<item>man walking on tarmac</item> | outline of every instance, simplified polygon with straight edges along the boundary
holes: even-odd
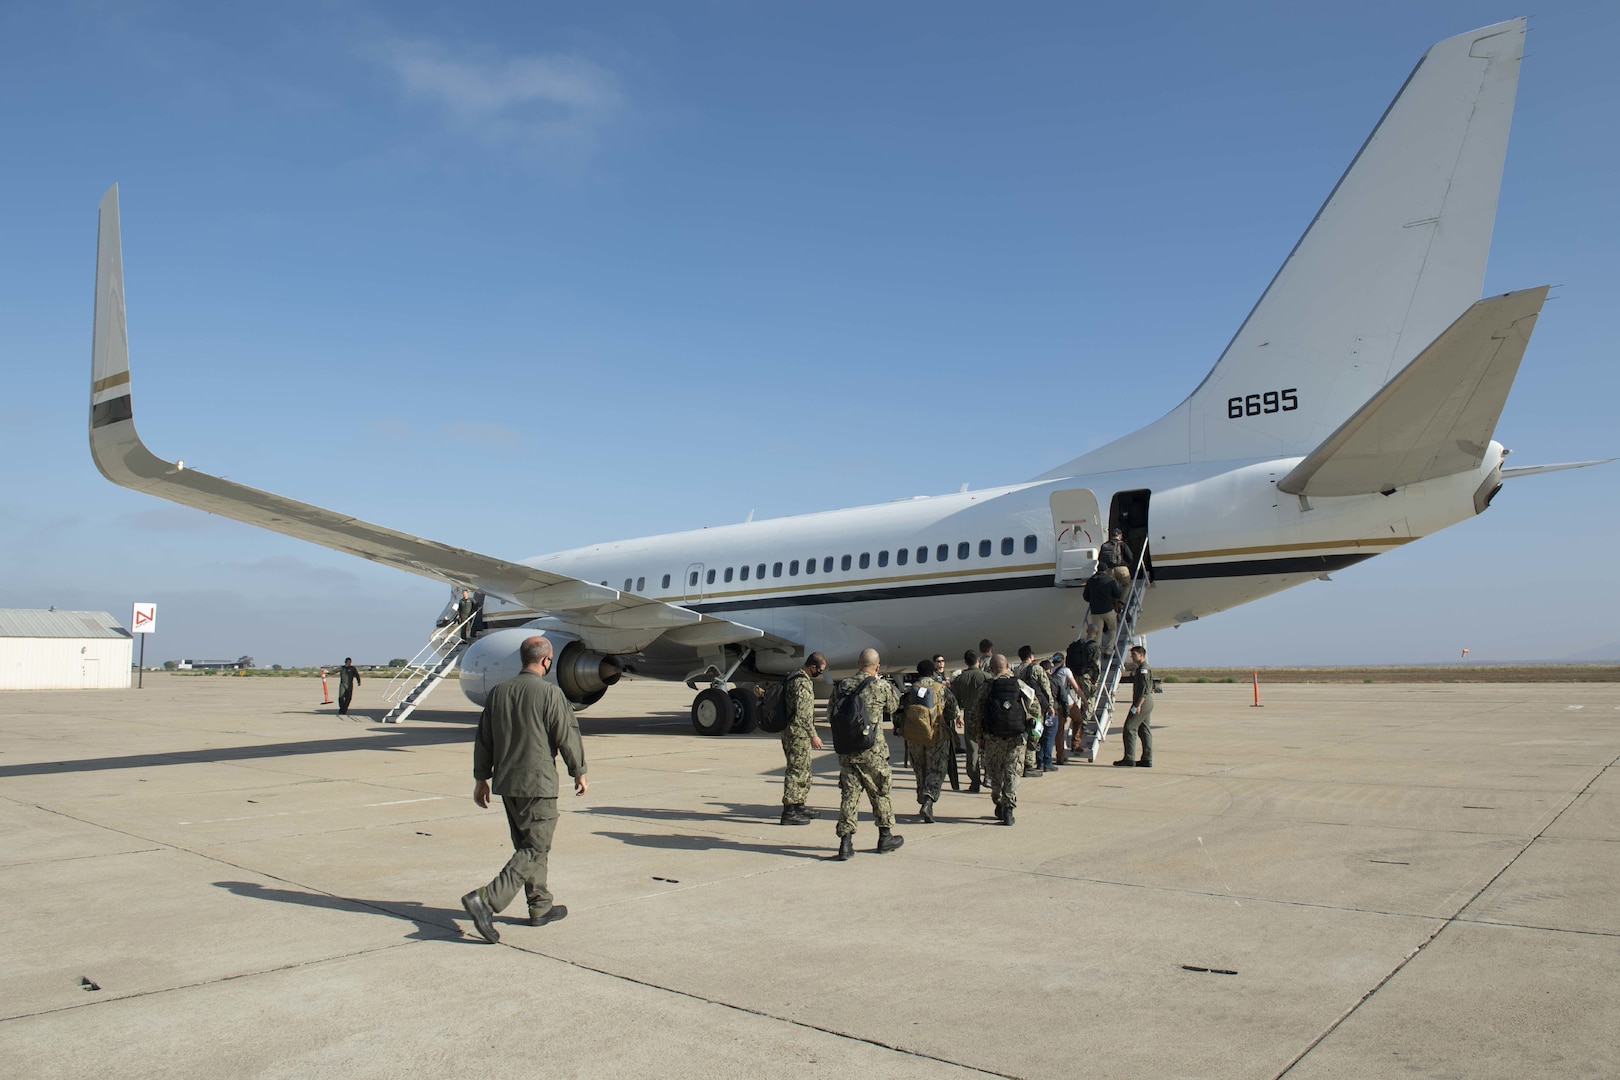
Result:
[[[492,920],[523,890],[527,896],[530,926],[540,926],[565,918],[568,908],[554,903],[546,882],[548,857],[557,820],[559,784],[554,759],[560,753],[573,779],[576,797],[587,792],[586,764],[577,720],[561,689],[544,678],[553,665],[550,640],[538,635],[524,640],[519,651],[522,672],[491,690],[480,720],[474,748],[474,800],[480,808],[488,808],[491,792],[502,797],[515,854],[491,883],[463,896],[461,901],[480,934],[491,943],[500,941]]]
[[[927,823],[934,823],[933,809],[938,800],[948,769],[948,757],[953,755],[957,729],[962,726],[958,704],[943,680],[935,675],[935,663],[929,659],[918,663],[918,676],[901,696],[901,721],[903,737],[907,743],[915,774],[920,817]]]
[[[355,689],[362,681],[357,668],[353,665],[352,657],[346,657],[340,670],[339,679],[340,684],[338,702],[338,715],[346,716],[354,694]]]
[[[1013,825],[1019,779],[1023,772],[1024,750],[1027,734],[1033,730],[1037,707],[1030,694],[1026,694],[1020,681],[1010,671],[1006,657],[998,654],[993,658],[990,676],[985,685],[980,706],[984,736],[984,768],[994,804],[996,818],[1007,826]]]
[[[836,859],[843,861],[854,857],[853,836],[856,830],[860,800],[863,790],[870,801],[879,832],[876,853],[890,853],[903,845],[903,837],[892,833],[894,818],[891,802],[891,779],[888,748],[882,728],[883,721],[899,709],[900,701],[897,691],[888,681],[879,678],[880,660],[876,650],[867,647],[859,656],[857,675],[839,682],[830,713],[836,723],[845,698],[855,695],[859,698],[868,722],[873,726],[873,743],[867,749],[849,753],[839,753],[841,808],[836,831],[841,843]]]
[[[982,734],[980,706],[987,675],[978,665],[978,653],[968,649],[964,655],[964,668],[951,680],[950,689],[962,712],[966,745],[966,762],[969,779],[968,794],[977,794],[981,789],[981,744]]]
[[[785,764],[782,825],[808,825],[818,814],[806,806],[810,791],[810,755],[812,750],[821,750],[824,746],[814,727],[815,697],[812,681],[820,678],[827,668],[827,661],[821,652],[811,652],[801,669],[786,680],[783,691],[788,720],[781,735]]]

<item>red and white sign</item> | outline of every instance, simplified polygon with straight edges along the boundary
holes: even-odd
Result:
[[[155,624],[156,607],[155,603],[134,603],[133,610],[131,628],[134,633],[143,634],[155,632],[156,622]]]

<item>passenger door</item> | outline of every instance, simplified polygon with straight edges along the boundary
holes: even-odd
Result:
[[[1104,538],[1100,522],[1098,504],[1094,493],[1086,489],[1069,489],[1052,492],[1049,499],[1053,522],[1056,567],[1054,585],[1080,587],[1095,569],[1099,547]]]

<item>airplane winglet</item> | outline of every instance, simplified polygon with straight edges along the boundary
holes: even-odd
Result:
[[[104,195],[100,203],[92,355],[91,413],[92,451],[101,465],[95,432],[110,425],[132,421],[118,203],[118,191],[116,183]]]
[[[1612,458],[1576,462],[1531,466],[1506,467],[1502,469],[1503,480],[1512,479],[1583,468],[1610,463],[1620,458]]]

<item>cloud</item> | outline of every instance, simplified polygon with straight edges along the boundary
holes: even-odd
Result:
[[[407,95],[437,104],[458,127],[492,141],[537,147],[569,144],[588,152],[597,134],[621,108],[624,99],[614,74],[582,57],[560,54],[502,57],[487,49],[470,48],[457,51],[427,40],[393,39],[368,51],[396,76]]]
[[[467,421],[446,426],[442,430],[446,437],[454,440],[477,445],[508,448],[520,445],[523,440],[519,433],[497,424],[478,421]]]

